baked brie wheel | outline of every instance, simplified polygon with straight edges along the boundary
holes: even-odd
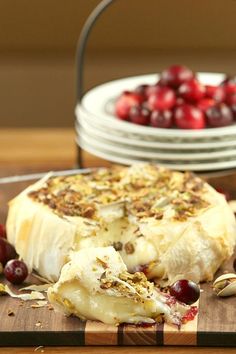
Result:
[[[94,170],[90,173],[59,177],[48,176],[29,187],[9,203],[9,211],[7,221],[7,233],[9,241],[15,246],[17,252],[30,268],[35,270],[42,276],[51,281],[58,280],[62,266],[67,262],[70,252],[93,247],[104,247],[113,246],[120,254],[129,272],[142,271],[150,278],[155,278],[172,282],[179,278],[191,279],[196,282],[212,280],[214,274],[224,260],[232,255],[236,239],[236,229],[235,218],[224,197],[199,178],[188,172],[183,173],[148,164],[137,164],[128,168],[124,167],[105,168]]]
[[[98,320],[107,324],[134,323],[134,324],[143,323],[167,322],[179,326],[192,310],[190,306],[178,302],[168,295],[159,291],[154,285],[154,283],[148,281],[143,272],[137,272],[132,274],[127,271],[127,268],[118,252],[113,247],[95,248],[90,248],[71,253],[70,261],[63,266],[60,277],[58,282],[48,289],[48,299],[56,309],[68,315],[74,314],[83,320]]]

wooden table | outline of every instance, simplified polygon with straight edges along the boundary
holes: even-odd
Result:
[[[74,139],[75,135],[73,129],[22,129],[18,130],[12,129],[2,129],[0,132],[0,176],[4,176],[35,171],[45,171],[55,169],[61,169],[72,168],[76,165],[77,151]],[[32,347],[17,347],[17,343],[14,343],[15,347],[0,347],[0,352],[5,354],[10,353],[27,353],[40,352],[49,353],[74,353],[78,352],[83,354],[88,353],[96,353],[99,351],[105,354],[124,353],[122,354],[135,353],[139,354],[160,352],[168,354],[173,353],[179,354],[186,353],[214,353],[218,354],[223,353],[236,353],[236,348],[173,347],[77,347],[44,347],[40,348]],[[228,177],[215,178],[210,181],[216,186],[227,185],[227,189],[231,191],[235,196],[234,188],[235,182],[235,173]],[[85,166],[100,166],[109,165],[109,163],[85,153],[84,158]]]

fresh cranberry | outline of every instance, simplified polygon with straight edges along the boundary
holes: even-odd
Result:
[[[154,127],[163,128],[170,128],[173,124],[173,115],[172,111],[168,110],[161,111],[155,110],[153,112],[152,110],[151,116],[150,125]]]
[[[226,104],[222,103],[221,103],[207,109],[206,112],[207,122],[210,127],[221,127],[231,125],[233,122],[233,114],[231,110]]]
[[[197,103],[197,107],[204,112],[210,107],[214,106],[216,103],[213,99],[209,98],[204,98],[202,99]]]
[[[28,275],[28,269],[26,265],[23,261],[16,259],[10,259],[5,266],[4,270],[4,274],[7,280],[11,282],[13,284],[19,284],[23,282],[26,278]]]
[[[218,86],[206,85],[205,88],[206,92],[205,93],[206,97],[214,100],[219,102],[223,102],[225,98],[225,92],[222,86]]]
[[[171,89],[167,87],[160,87],[157,92],[150,95],[148,99],[148,104],[150,109],[153,110],[164,110],[171,109],[175,104],[176,99],[175,92]]]
[[[186,66],[176,65],[172,65],[161,73],[160,80],[161,84],[164,85],[169,86],[173,88],[177,88],[183,83],[186,81],[190,80],[194,77],[194,73],[188,68]]]
[[[236,104],[235,104],[230,107],[233,114],[234,120],[236,120]]]
[[[146,90],[147,99],[149,99],[147,98],[153,94],[155,94],[160,90],[161,86],[157,84],[158,85],[149,85]]]
[[[1,237],[0,240],[0,263],[2,263],[2,265],[5,265],[7,261],[11,259],[16,257],[16,253],[14,248],[6,239]]]
[[[223,82],[221,85],[224,91],[225,91],[226,98],[227,100],[227,96],[232,94],[236,93],[236,76],[234,77],[229,77],[225,80]]]
[[[201,110],[194,106],[188,104],[184,104],[178,107],[177,107],[175,111],[174,116],[175,123],[178,128],[185,129],[201,129],[205,127],[205,119],[204,114]]]
[[[184,99],[180,97],[177,97],[175,105],[175,107],[179,106],[185,103]]]
[[[236,93],[231,93],[233,94],[228,94],[226,100],[226,102],[230,108],[233,114],[234,120],[236,120]]]
[[[227,104],[227,105],[231,106],[236,105],[236,92],[234,93],[228,94],[225,99],[225,101]]]
[[[171,285],[169,291],[171,296],[174,296],[177,300],[186,304],[190,305],[197,301],[199,299],[200,295],[200,289],[198,285],[194,282],[190,280],[182,279],[175,282],[175,283]]]
[[[0,224],[0,237],[7,238],[6,232],[6,228],[4,224]]]
[[[150,119],[150,112],[148,108],[141,106],[133,106],[130,111],[129,117],[131,122],[136,124],[143,125],[149,125]]]
[[[143,101],[144,100],[141,94],[136,93],[128,91],[126,91],[121,94],[121,95],[117,100],[115,104],[115,113],[120,119],[124,120],[128,120],[129,118],[129,113],[132,106],[141,104]]]
[[[150,86],[146,84],[142,84],[142,85],[137,86],[134,91],[136,93],[142,96],[144,101],[145,100],[147,99],[147,90],[149,87]]]
[[[194,102],[198,101],[204,97],[205,93],[205,88],[198,80],[194,79],[185,82],[179,87],[178,92],[181,97],[185,100],[190,102]]]

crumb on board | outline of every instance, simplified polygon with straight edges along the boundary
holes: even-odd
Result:
[[[44,307],[48,305],[48,302],[46,301],[41,300],[37,301],[37,302],[30,305],[31,308],[39,308]]]
[[[15,316],[15,314],[13,310],[12,309],[8,309],[7,314],[7,315],[11,317],[11,316]]]
[[[47,305],[48,310],[54,310],[53,306],[50,304]]]
[[[35,324],[35,326],[39,328],[43,328],[43,325],[41,321],[37,321]]]

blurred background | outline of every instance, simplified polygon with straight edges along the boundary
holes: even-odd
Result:
[[[85,79],[86,89],[116,78],[138,74],[158,72],[170,64],[179,63],[190,66],[194,70],[236,73],[236,27],[235,23],[236,0],[116,0],[101,17],[91,35],[85,63]],[[83,24],[89,14],[100,1],[92,0],[0,0],[0,127],[72,127],[74,123],[75,91],[75,53],[76,43]]]

